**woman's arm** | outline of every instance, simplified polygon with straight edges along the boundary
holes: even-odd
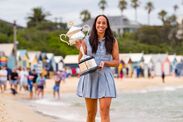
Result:
[[[79,41],[77,45],[76,43],[77,47],[78,51],[79,49],[78,63],[80,61],[83,55],[81,51],[80,50],[81,45],[82,46],[84,50],[85,55],[87,51],[86,47],[87,49],[85,41],[83,39],[80,43]]]
[[[113,60],[111,61],[103,61],[100,63],[100,67],[103,68],[104,66],[113,67],[117,67],[119,64],[119,49],[117,40],[115,40],[115,42],[113,46],[113,49],[112,54]]]

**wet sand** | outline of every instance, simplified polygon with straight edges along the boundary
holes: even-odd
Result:
[[[28,106],[21,101],[23,99],[28,99],[28,93],[26,92],[21,91],[18,95],[14,96],[12,94],[11,95],[9,90],[5,91],[7,92],[1,93],[0,94],[0,122],[37,122],[41,121],[48,122],[54,122],[55,120],[54,118],[47,116],[45,116],[35,111],[29,106]],[[160,88],[167,87],[169,86],[174,87],[183,86],[183,77],[179,78],[171,77],[166,77],[165,79],[165,83],[162,83],[162,81],[160,77],[157,77],[152,79],[141,78],[137,78],[139,79],[133,78],[115,79],[116,84],[117,92],[127,92],[140,90],[157,87]],[[76,77],[66,79],[64,83],[63,81],[61,84],[61,94],[63,95],[66,93],[73,93],[76,91],[77,85],[79,79]],[[52,79],[48,79],[46,83],[45,94],[52,94],[54,81]]]

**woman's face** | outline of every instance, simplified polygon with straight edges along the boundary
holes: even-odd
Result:
[[[101,16],[97,18],[96,25],[96,29],[98,34],[104,34],[107,27],[107,21],[105,17]]]

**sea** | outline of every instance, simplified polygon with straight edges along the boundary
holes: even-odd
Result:
[[[110,116],[111,122],[183,122],[183,86],[173,87],[168,86],[161,88],[156,87],[148,88],[142,90],[126,92],[118,92],[117,98],[112,99],[111,107],[110,112]],[[77,96],[73,93],[65,93],[61,95],[61,100],[54,99],[51,94],[46,95],[43,99],[31,100],[23,100],[23,102],[32,107],[34,111],[45,116],[49,116],[53,118],[54,122],[86,122],[86,113],[85,100]],[[96,118],[96,122],[100,122],[100,115],[98,110]]]

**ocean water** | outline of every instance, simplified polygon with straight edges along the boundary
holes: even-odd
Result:
[[[179,87],[174,87],[154,88],[150,88],[138,91],[124,92],[122,92],[118,93],[118,97],[112,100],[110,116],[111,116],[111,122],[183,122],[183,87],[181,86]],[[27,99],[26,103],[32,107],[35,111],[47,116],[50,116],[56,119],[55,120],[54,122],[85,122],[86,118],[86,111],[84,99],[82,98],[77,97],[74,93],[65,93],[63,94],[62,95],[61,100],[56,100],[52,98],[52,95],[48,95],[43,99],[28,101]],[[100,122],[99,109],[97,114],[96,121],[96,122]]]

